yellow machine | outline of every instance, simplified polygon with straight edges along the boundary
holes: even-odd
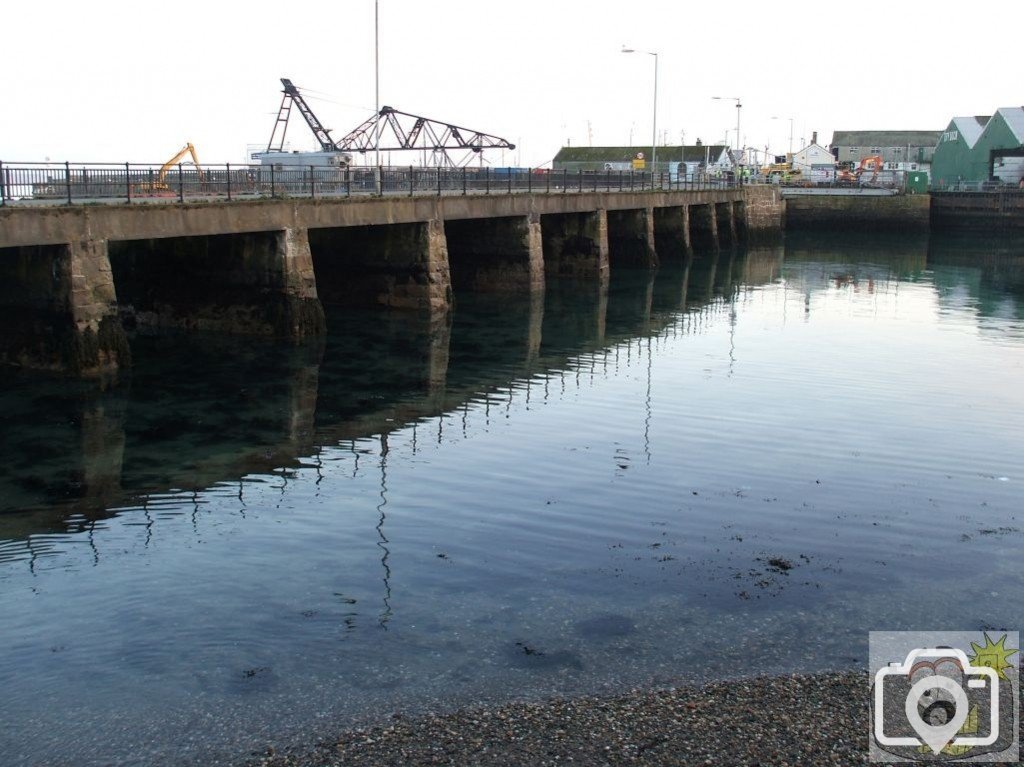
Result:
[[[800,170],[792,168],[792,155],[775,155],[775,162],[761,168],[761,174],[773,182],[776,178],[780,181],[784,183],[800,179],[802,174]]]
[[[159,192],[170,191],[165,179],[170,170],[180,162],[187,155],[191,155],[191,164],[195,167],[200,183],[205,180],[203,171],[199,162],[196,150],[193,144],[189,142],[161,167],[156,179],[151,184],[147,184],[139,191],[146,192]]]

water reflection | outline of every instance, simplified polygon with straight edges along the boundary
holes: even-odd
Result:
[[[721,319],[734,328],[737,304],[754,289],[782,280],[786,291],[803,295],[804,314],[809,314],[813,296],[846,289],[867,294],[898,289],[900,282],[930,284],[940,308],[973,312],[984,330],[986,317],[1019,320],[1024,316],[1024,246],[1012,241],[978,242],[976,237],[910,235],[834,236],[798,233],[788,236],[786,246],[707,254],[658,271],[622,270],[609,284],[551,281],[546,292],[528,298],[460,295],[456,313],[445,322],[426,322],[401,314],[373,314],[329,308],[331,334],[326,341],[299,347],[237,342],[226,338],[164,335],[133,338],[136,365],[118,385],[97,388],[93,383],[47,380],[5,373],[0,398],[6,427],[0,433],[0,540],[25,540],[35,535],[95,532],[95,522],[116,513],[117,506],[137,501],[149,515],[148,493],[189,493],[216,486],[233,485],[244,509],[246,477],[272,475],[288,482],[289,472],[317,461],[323,446],[380,438],[401,427],[437,419],[438,440],[447,421],[459,421],[476,399],[489,406],[527,381],[526,396],[533,396],[532,377],[543,373],[542,397],[550,392],[550,380],[596,363],[602,349],[633,355],[634,345],[623,340],[702,332],[706,323]],[[54,549],[45,544],[29,555],[33,558]],[[386,474],[386,448],[381,450],[381,474]],[[5,545],[1,557],[13,557],[11,545]],[[730,333],[730,365],[736,361]]]
[[[0,540],[27,542],[27,551],[6,544],[1,557],[35,557],[56,551],[33,535],[95,534],[95,523],[116,514],[122,505],[139,504],[150,541],[155,504],[187,496],[199,510],[198,490],[230,486],[244,511],[247,478],[273,476],[285,487],[294,470],[313,464],[319,472],[322,446],[349,444],[354,455],[353,472],[360,472],[360,440],[380,439],[381,511],[386,507],[386,435],[409,424],[422,426],[435,419],[440,441],[446,421],[463,421],[470,404],[482,399],[488,412],[497,398],[507,403],[525,381],[525,397],[549,395],[551,381],[596,364],[603,352],[620,345],[633,355],[630,337],[647,338],[662,333],[688,313],[699,313],[739,288],[742,278],[689,290],[690,273],[731,274],[734,262],[758,262],[764,255],[725,253],[655,272],[626,270],[608,283],[553,280],[545,293],[524,298],[466,295],[449,321],[431,322],[404,315],[327,309],[331,331],[326,341],[298,347],[194,335],[141,335],[133,339],[134,367],[118,384],[101,389],[92,384],[6,374],[2,395],[5,418],[0,466]],[[770,282],[776,274],[770,269],[757,277]],[[544,379],[537,395],[532,378]],[[781,249],[769,254],[780,262]]]
[[[4,616],[0,747],[16,763],[209,763],[217,753],[236,756],[259,743],[409,706],[612,689],[658,679],[811,670],[858,662],[870,626],[1006,623],[1024,607],[1017,557],[1021,535],[1015,458],[1021,449],[1020,255],[975,245],[916,240],[792,240],[783,248],[714,253],[657,272],[615,271],[608,282],[552,281],[541,298],[458,297],[450,322],[415,322],[407,316],[330,310],[325,342],[297,349],[172,335],[134,339],[135,371],[111,388],[10,376],[4,381],[0,532],[0,611]],[[792,561],[791,570],[772,570],[776,556]]]

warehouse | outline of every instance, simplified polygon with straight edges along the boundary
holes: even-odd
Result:
[[[857,165],[861,159],[873,156],[882,156],[886,168],[905,171],[928,170],[937,143],[941,135],[940,131],[834,131],[830,148],[837,162]]]
[[[1015,186],[1019,184],[1024,176],[1024,107],[1005,107],[997,110],[983,130],[974,149],[975,160],[971,165],[979,165],[983,170],[981,180],[996,181]]]
[[[981,181],[987,178],[987,163],[983,160],[979,160],[975,148],[984,129],[991,118],[987,116],[962,116],[953,118],[945,131],[940,134],[932,159],[931,178],[933,189],[955,189],[962,185],[964,181]]]

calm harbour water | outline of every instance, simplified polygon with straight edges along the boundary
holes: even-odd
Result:
[[[450,325],[432,326],[380,313],[329,313],[330,336],[324,345],[296,349],[229,339],[157,336],[133,338],[133,373],[107,388],[7,374],[0,383],[0,763],[17,765],[202,764],[237,761],[271,743],[305,742],[390,713],[769,673],[864,667],[869,629],[1020,628],[1024,614],[1024,246],[933,237],[929,239],[788,239],[785,247],[700,257],[650,273],[614,271],[606,294],[587,282],[556,284],[538,301],[460,296]]]

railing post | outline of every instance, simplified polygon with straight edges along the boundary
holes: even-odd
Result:
[[[583,191],[583,171],[582,167],[579,171],[579,177],[578,182],[579,180],[578,189],[581,194]]]
[[[70,165],[67,160],[65,163],[65,174],[67,202],[70,206],[72,203],[72,195],[70,175]]]
[[[2,161],[0,161],[0,207],[6,206],[6,199],[7,173],[3,167]]]
[[[314,167],[312,164],[310,167],[310,191],[311,199],[315,199],[315,182]]]
[[[462,194],[464,197],[467,193],[467,168],[463,165],[462,172]]]
[[[275,168],[273,162],[270,166],[271,188],[271,197],[274,198],[276,197]]]
[[[512,168],[506,168],[508,175],[508,194],[512,193]]]
[[[184,203],[184,188],[183,175],[182,164],[178,162],[179,178],[179,202]]]
[[[127,203],[131,205],[131,194],[130,171],[130,167],[128,161],[125,164],[126,182],[125,180],[126,197]]]
[[[567,168],[563,168],[563,173],[562,184],[563,194],[567,193]]]
[[[546,179],[546,193],[549,194],[550,192],[551,176],[553,173],[554,168],[550,168],[545,175]]]
[[[490,182],[489,165],[485,169],[485,194],[489,194],[490,186]]]
[[[228,201],[232,201],[231,178],[231,172],[230,163],[226,163],[226,177],[227,197]]]
[[[345,166],[345,177],[346,197],[351,197],[351,170],[349,166]]]
[[[440,165],[436,167],[437,179],[437,193],[438,197],[442,197],[442,178],[441,173],[442,169]]]
[[[527,175],[527,188],[528,194],[532,194],[532,168],[528,168]]]
[[[412,197],[414,193],[414,178],[415,170],[413,165],[409,165],[409,196]]]

